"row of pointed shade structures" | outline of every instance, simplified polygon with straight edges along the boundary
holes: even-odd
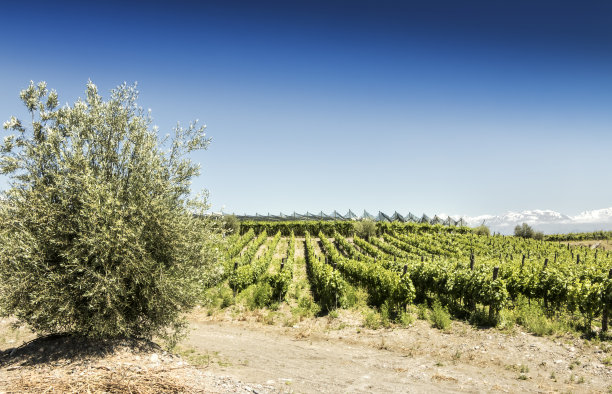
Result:
[[[367,219],[380,222],[403,222],[424,223],[457,226],[467,225],[463,219],[455,220],[449,216],[445,219],[436,216],[431,218],[424,214],[420,217],[412,214],[402,215],[396,211],[391,216],[379,211],[377,215],[373,215],[364,210],[362,215],[358,215],[349,210],[344,216],[335,210],[330,214],[326,214],[322,212],[315,214],[308,212],[301,214],[294,212],[288,215],[281,213],[278,215],[270,215],[272,214],[262,215],[258,214],[252,215],[236,215],[238,219],[243,220],[281,221],[300,220],[358,220]]]

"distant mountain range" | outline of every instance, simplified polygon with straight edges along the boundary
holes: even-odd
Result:
[[[512,234],[515,226],[526,222],[536,230],[541,231],[547,234],[558,233],[595,231],[600,230],[612,230],[612,207],[607,208],[583,212],[575,216],[571,216],[550,210],[528,210],[520,212],[508,212],[502,215],[483,215],[472,217],[462,217],[471,226],[476,226],[483,223],[493,231],[505,234]]]

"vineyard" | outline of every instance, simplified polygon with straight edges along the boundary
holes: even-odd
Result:
[[[393,317],[401,316],[406,306],[439,303],[457,318],[480,316],[480,321],[494,326],[505,311],[513,310],[520,303],[539,308],[547,317],[570,316],[585,333],[607,330],[609,313],[612,306],[612,258],[608,252],[583,246],[571,246],[562,242],[540,241],[504,236],[478,236],[464,227],[447,227],[412,223],[408,225],[394,224],[378,225],[375,235],[360,237],[343,223],[339,226],[296,223],[294,227],[285,223],[252,223],[242,229],[242,233],[228,237],[222,282],[230,288],[234,297],[256,285],[258,291],[248,296],[255,299],[260,307],[284,301],[298,271],[303,271],[313,300],[322,314],[350,306],[356,290],[367,293],[367,304],[378,310],[384,309]],[[298,248],[304,257],[296,258]]]

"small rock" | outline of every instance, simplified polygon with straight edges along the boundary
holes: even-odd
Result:
[[[559,360],[555,360],[555,364],[559,364],[565,362],[561,359],[557,359]]]
[[[574,347],[570,347],[569,350],[570,352],[574,352],[575,350],[575,348]]]
[[[150,356],[150,361],[153,362],[158,362],[159,360],[159,356],[155,353]]]

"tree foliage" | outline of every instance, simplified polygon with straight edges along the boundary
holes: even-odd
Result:
[[[527,238],[532,238],[538,240],[543,240],[544,236],[542,232],[539,232],[532,229],[532,227],[525,223],[521,224],[523,225],[517,225],[514,230],[514,235],[518,237]]]
[[[240,222],[238,218],[234,215],[233,214],[231,215],[224,215],[223,218],[223,226],[226,231],[231,234],[239,234],[240,232]]]
[[[534,230],[528,224],[524,223],[521,225],[517,225],[514,230],[514,235],[518,237],[527,238],[532,238],[534,233]]]
[[[483,224],[479,226],[474,228],[473,231],[476,235],[485,236],[490,236],[490,228]]]
[[[41,82],[21,91],[21,98],[32,118],[31,127],[26,128],[19,119],[13,117],[3,125],[9,132],[0,148],[0,169],[11,181],[0,210],[0,305],[4,314],[12,314],[41,333],[74,333],[97,337],[133,336],[148,337],[179,330],[183,324],[181,314],[195,304],[199,290],[212,275],[212,267],[217,258],[218,236],[214,223],[199,216],[206,207],[205,194],[195,198],[190,197],[190,181],[199,174],[199,167],[187,158],[191,152],[206,148],[210,142],[205,133],[205,127],[192,123],[186,129],[177,124],[173,136],[160,141],[149,114],[137,105],[137,86],[122,85],[111,91],[108,101],[103,100],[94,84],[87,83],[85,100],[80,99],[71,106],[58,107],[58,95]]]
[[[376,223],[371,220],[365,219],[355,223],[355,232],[358,236],[366,239],[367,240],[376,235]]]

